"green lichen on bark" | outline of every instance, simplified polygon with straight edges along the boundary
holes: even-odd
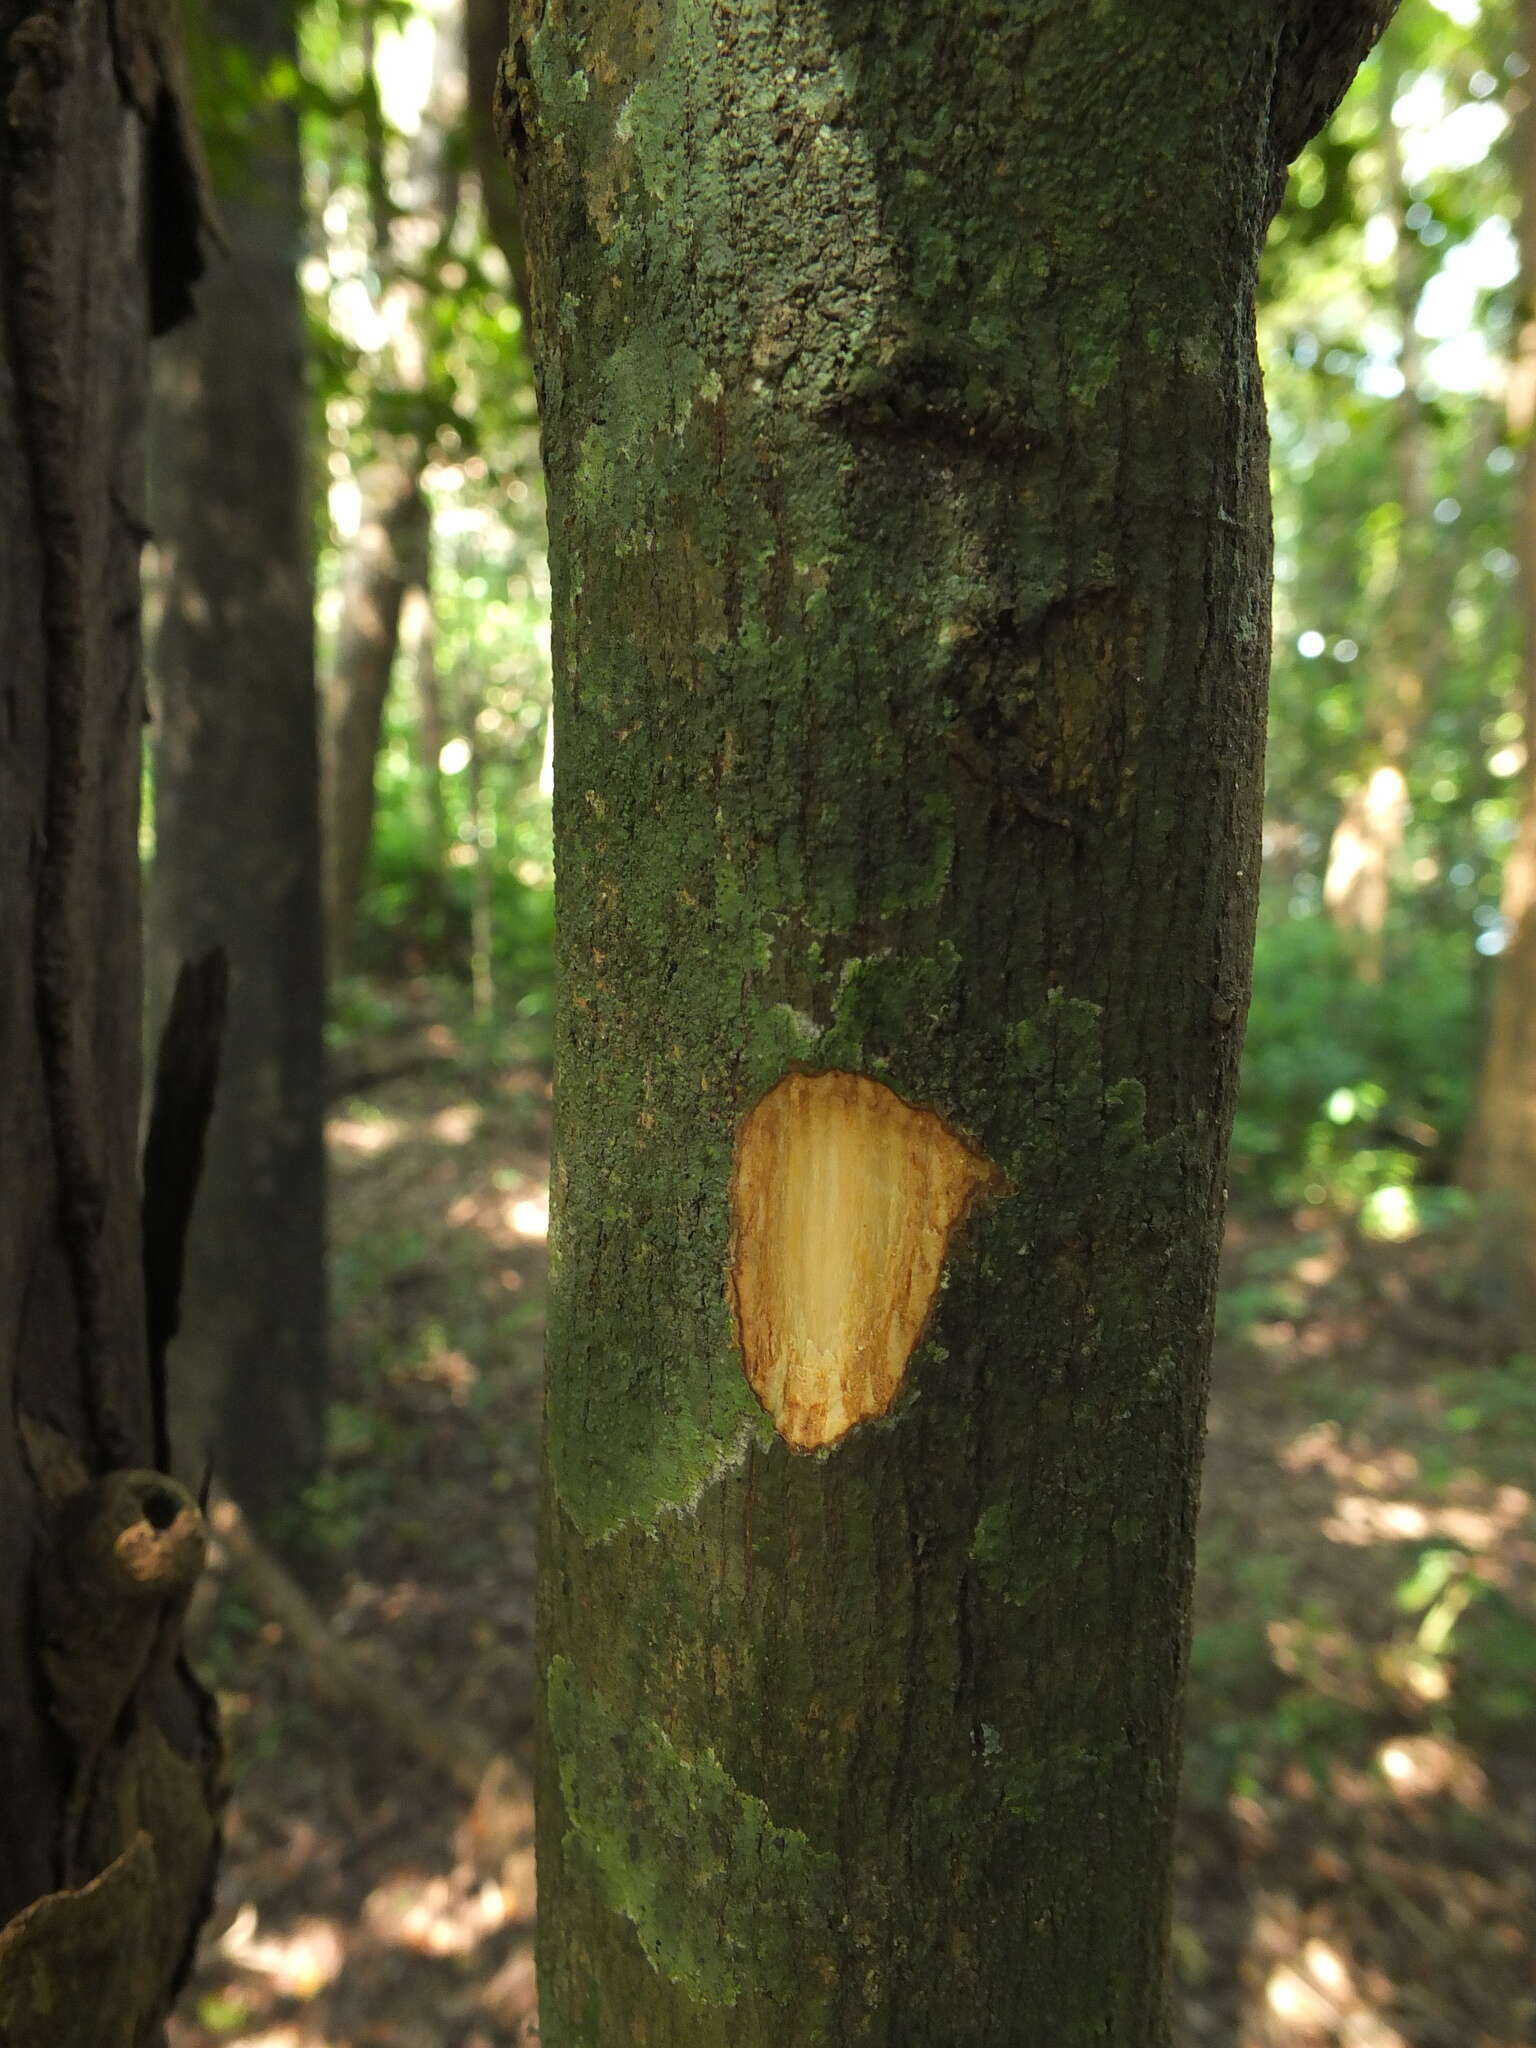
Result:
[[[835,1862],[796,1830],[776,1827],[764,1803],[739,1789],[709,1750],[690,1757],[654,1722],[621,1720],[585,1682],[569,1659],[555,1658],[547,1674],[547,1727],[561,1773],[570,1825],[567,1847],[584,1863],[607,1904],[631,1923],[650,1962],[697,2002],[731,2007],[747,1987],[770,1996],[824,1963],[835,1900]]]

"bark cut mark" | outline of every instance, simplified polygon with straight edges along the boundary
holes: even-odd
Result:
[[[914,1107],[881,1083],[853,1073],[790,1074],[759,1101],[740,1126],[732,1183],[731,1296],[747,1380],[785,1442],[804,1451],[835,1443],[860,1421],[889,1410],[934,1301],[951,1236],[977,1193],[1001,1189],[1003,1175],[930,1110]]]

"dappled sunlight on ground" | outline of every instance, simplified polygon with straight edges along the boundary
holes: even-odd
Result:
[[[1280,1452],[1280,1463],[1293,1474],[1317,1468],[1341,1484],[1332,1514],[1321,1526],[1331,1541],[1353,1544],[1409,1541],[1440,1534],[1469,1552],[1487,1553],[1487,1569],[1497,1572],[1510,1537],[1523,1530],[1527,1540],[1508,1551],[1526,1563],[1536,1560],[1536,1547],[1529,1524],[1533,1502],[1531,1493],[1516,1485],[1492,1485],[1479,1474],[1467,1472],[1444,1491],[1466,1495],[1469,1504],[1435,1506],[1401,1496],[1422,1480],[1419,1460],[1401,1447],[1375,1451],[1348,1447],[1336,1421],[1311,1424]]]
[[[434,1139],[443,1144],[456,1145],[466,1144],[476,1135],[483,1121],[483,1111],[477,1103],[457,1103],[427,1118],[426,1129]]]
[[[482,1192],[468,1192],[456,1198],[446,1211],[446,1220],[456,1228],[475,1228],[495,1245],[543,1244],[548,1237],[548,1197],[547,1174],[529,1173],[520,1176],[510,1170],[497,1174],[495,1191],[489,1196]]]
[[[1421,1799],[1440,1794],[1448,1795],[1467,1808],[1480,1809],[1486,1802],[1488,1787],[1484,1773],[1465,1748],[1449,1740],[1431,1735],[1398,1737],[1380,1747],[1376,1759],[1382,1778],[1398,1799]]]
[[[336,1364],[328,1465],[300,1522],[299,1569],[341,1650],[407,1685],[438,1732],[462,1728],[500,1752],[474,1798],[400,1747],[385,1723],[331,1704],[305,1656],[220,1553],[200,1660],[218,1690],[231,1750],[232,1792],[223,1875],[198,1966],[170,2041],[181,2048],[519,2048],[533,2037],[533,1853],[524,1778],[532,1693],[533,1558],[541,1372],[548,1079],[538,1066],[466,1073],[440,1039],[380,1049],[375,1062],[400,1069],[369,1098],[349,1097],[328,1126],[335,1177]]]
[[[526,1846],[494,1873],[463,1860],[434,1867],[385,1863],[359,1900],[329,1917],[293,1911],[293,1892],[333,1880],[347,1858],[328,1840],[314,1864],[277,1890],[259,1862],[244,1869],[244,1887],[221,1886],[264,1895],[262,1907],[249,1894],[218,1912],[205,1947],[191,2012],[172,2029],[171,2048],[214,2041],[250,2048],[280,2041],[350,2048],[371,2044],[393,2048],[498,2048],[531,2040],[534,2009],[532,1851]],[[246,1844],[237,1840],[232,1855],[238,1869]]]
[[[1271,1225],[1230,1248],[1216,1363],[1203,1518],[1178,1914],[1185,2048],[1527,2048],[1536,2038],[1536,1981],[1529,1944],[1536,1921],[1536,1526],[1536,1379],[1477,1307],[1458,1242],[1364,1242],[1344,1232]]]
[[[1467,1294],[1455,1245],[1365,1242],[1317,1218],[1235,1231],[1221,1310],[1205,1493],[1175,1934],[1180,2048],[1531,2048],[1536,2041],[1536,1744],[1536,1377]],[[472,1799],[357,1715],[325,1706],[295,1646],[229,1577],[204,1654],[230,1728],[235,1791],[216,1913],[171,2048],[526,2048],[534,2041],[534,1871],[525,1785],[531,1719],[535,1528],[547,1191],[548,1082],[538,1067],[473,1072],[442,1057],[345,1103],[332,1122],[338,1334],[330,1461],[310,1503],[304,1574],[339,1643],[409,1683],[435,1721],[482,1731],[502,1753]]]
[[[307,2000],[337,1979],[345,1959],[346,1943],[342,1930],[333,1919],[303,1918],[281,1933],[263,1933],[257,1908],[248,1900],[242,1904],[216,1944],[220,1955],[244,1972],[267,1981],[277,1995]]]
[[[371,1159],[394,1148],[408,1135],[408,1127],[403,1120],[387,1116],[365,1117],[355,1115],[348,1117],[333,1117],[327,1124],[327,1141],[343,1163],[350,1154],[362,1159]]]
[[[461,1869],[449,1874],[399,1873],[374,1888],[363,1902],[363,1917],[370,1929],[382,1939],[429,1956],[468,1955],[487,1937],[517,1918],[531,1922],[531,1896],[520,1912],[516,1896],[494,1879],[475,1880]]]
[[[1264,2002],[1271,2025],[1271,2037],[1274,2041],[1336,2039],[1349,2048],[1410,2048],[1404,2037],[1380,2017],[1373,2000],[1391,1995],[1391,1986],[1379,1979],[1365,1988],[1358,1983],[1354,1971],[1336,1947],[1314,1936],[1304,1940],[1295,1962],[1278,1961],[1270,1969],[1264,1983]],[[1288,1929],[1274,1929],[1281,1944],[1288,1947]],[[1268,1929],[1256,1930],[1260,1944]]]

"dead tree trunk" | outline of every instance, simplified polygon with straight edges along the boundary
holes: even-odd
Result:
[[[142,717],[138,568],[142,526],[142,426],[148,333],[182,315],[198,264],[198,190],[162,15],[89,0],[14,0],[0,18],[0,825],[0,1649],[0,2038],[8,2048],[150,2048],[205,1907],[215,1835],[214,1742],[203,1699],[178,1664],[179,1619],[204,1547],[198,1505],[157,1468],[164,1454],[143,1276],[138,1158],[141,965],[137,835]]]

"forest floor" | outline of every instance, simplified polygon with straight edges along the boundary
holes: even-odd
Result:
[[[1272,1219],[1230,1228],[1206,1476],[1175,1933],[1181,2048],[1531,2048],[1536,2041],[1536,1511],[1536,1371],[1481,1303],[1471,1255],[1453,1235],[1370,1244],[1327,1219]],[[354,1703],[227,1556],[199,1617],[199,1661],[224,1707],[232,1789],[218,1898],[171,2048],[517,2048],[534,2040],[533,1863],[521,1774],[528,1762],[549,1085],[536,1060],[485,1067],[448,1027],[415,1025],[346,1051],[339,1062],[358,1082],[337,1098],[330,1126],[336,1323],[330,1460],[287,1547],[352,1672],[412,1688],[439,1755],[431,1762]],[[508,1755],[477,1783],[484,1740]]]

